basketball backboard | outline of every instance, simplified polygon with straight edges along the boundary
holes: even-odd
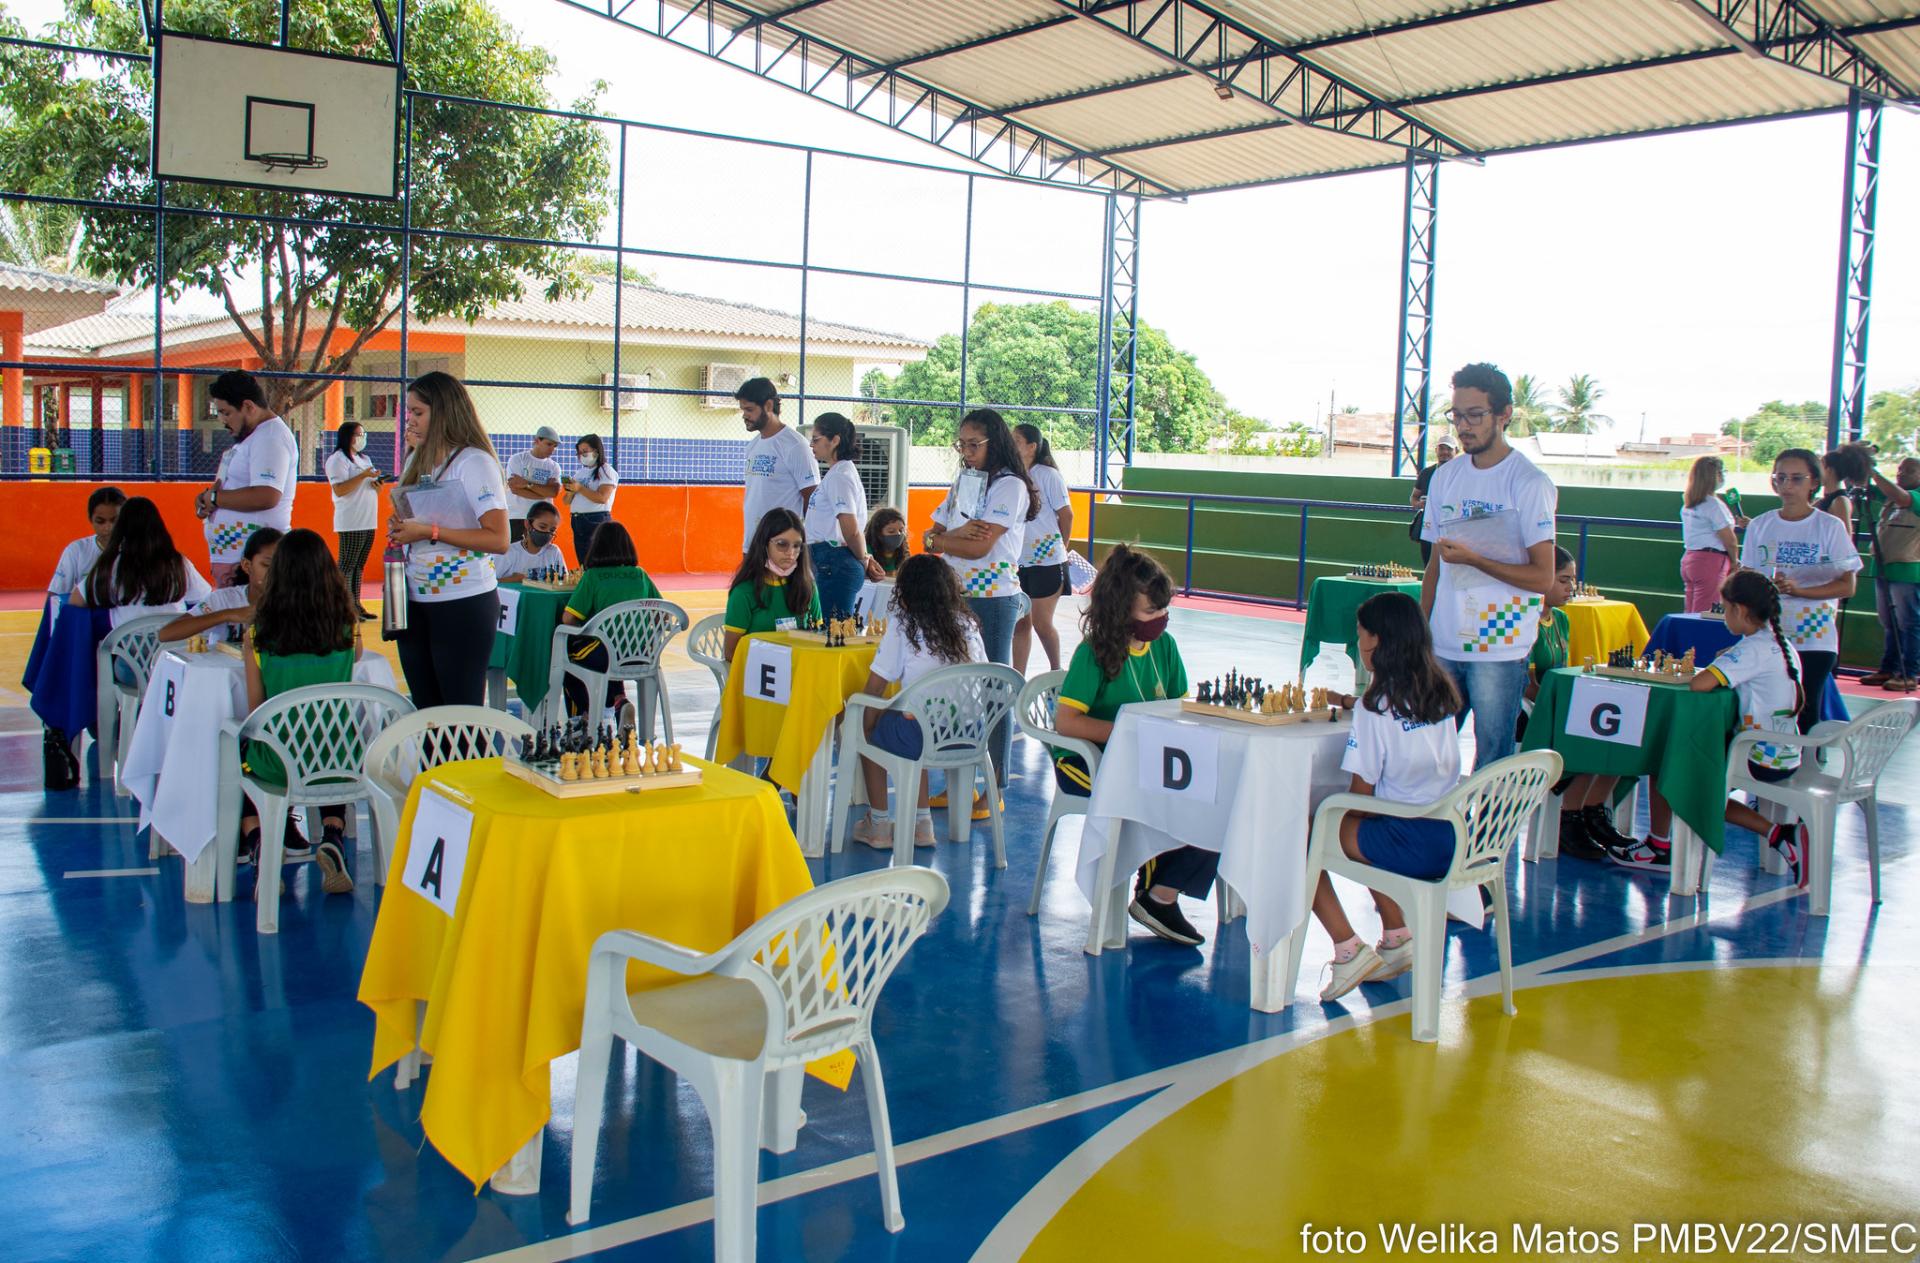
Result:
[[[392,199],[398,195],[396,156],[400,95],[400,73],[396,64],[162,32],[155,44],[154,170],[165,179]]]

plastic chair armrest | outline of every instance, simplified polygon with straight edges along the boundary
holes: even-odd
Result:
[[[1356,812],[1378,816],[1388,816],[1407,819],[1445,818],[1439,809],[1446,800],[1427,804],[1412,804],[1387,801],[1374,796],[1342,792],[1331,795],[1323,801],[1315,814],[1316,818],[1323,813],[1331,811],[1341,814]]]
[[[845,713],[851,717],[856,710],[890,710],[898,697],[892,699],[881,698],[870,694],[858,693],[847,698],[844,704]]]
[[[616,959],[636,960],[686,976],[698,976],[709,972],[724,959],[725,952],[699,953],[664,940],[627,930],[605,932],[595,941],[591,958],[594,962]]]

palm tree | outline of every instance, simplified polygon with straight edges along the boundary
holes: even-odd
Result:
[[[1531,375],[1521,374],[1514,379],[1512,387],[1512,418],[1508,432],[1511,437],[1525,437],[1538,431],[1551,428],[1538,383]]]
[[[1584,374],[1573,376],[1567,385],[1558,390],[1558,403],[1548,405],[1548,411],[1553,419],[1552,429],[1558,432],[1588,434],[1600,423],[1611,423],[1612,418],[1594,410],[1597,403],[1606,393],[1591,376]]]
[[[0,201],[0,261],[67,273],[79,272],[79,253],[84,237],[84,223],[74,207],[22,202]]]

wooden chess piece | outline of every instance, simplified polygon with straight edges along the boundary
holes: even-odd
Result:
[[[572,782],[578,780],[576,757],[572,752],[563,752],[560,757],[559,766],[560,779],[564,782]]]
[[[592,774],[595,779],[603,779],[609,776],[606,747],[602,745],[595,748],[592,766]]]
[[[622,752],[622,771],[625,776],[630,778],[640,775],[641,769],[637,753],[634,747],[630,743]]]
[[[668,747],[669,765],[668,771],[676,775],[685,771],[682,760],[682,748],[679,743],[675,743]]]

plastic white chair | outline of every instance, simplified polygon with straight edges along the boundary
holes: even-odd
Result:
[[[1059,690],[1066,676],[1064,669],[1044,673],[1027,682],[1018,699],[1016,714],[1023,733],[1046,746],[1067,750],[1079,755],[1086,764],[1090,780],[1098,770],[1101,752],[1092,742],[1061,735],[1055,727]],[[1056,785],[1043,834],[1028,916],[1037,915],[1056,825],[1065,815],[1086,815],[1090,797],[1062,793]]]
[[[392,721],[415,710],[408,700],[392,690],[368,684],[342,683],[299,687],[268,699],[242,721],[224,723],[221,734],[216,843],[218,849],[217,890],[224,889],[229,899],[234,888],[242,794],[251,799],[259,814],[262,846],[256,864],[257,932],[277,934],[286,815],[289,808],[354,803],[372,798],[373,786],[365,771],[367,747]],[[286,772],[285,786],[268,785],[242,769],[242,753],[248,741],[262,746],[277,756]]]
[[[1729,793],[1743,790],[1779,806],[1806,823],[1810,836],[1807,858],[1809,910],[1815,916],[1828,916],[1839,806],[1857,802],[1864,815],[1872,903],[1881,902],[1877,782],[1895,751],[1920,719],[1920,700],[1902,699],[1885,702],[1863,716],[1847,721],[1825,721],[1804,735],[1748,730],[1737,734],[1729,747],[1727,781]],[[1761,743],[1799,747],[1804,756],[1800,768],[1786,781],[1770,783],[1753,778],[1747,766],[1752,747]],[[1818,756],[1823,751],[1837,757],[1823,767]],[[1672,860],[1677,869],[1683,858],[1676,852]]]
[[[506,712],[482,706],[442,706],[413,711],[391,722],[367,748],[364,768],[371,788],[369,799],[375,826],[376,881],[384,883],[394,847],[402,810],[414,778],[425,771],[451,761],[496,757],[504,753],[508,742],[535,734],[529,723]]]
[[[109,775],[115,796],[128,796],[121,772],[153,664],[160,647],[157,630],[175,620],[178,614],[164,613],[135,617],[112,629],[96,648],[96,763]],[[125,663],[136,681],[131,687],[116,679],[114,662]]]
[[[705,954],[626,930],[601,935],[590,959],[576,1088],[569,1224],[587,1221],[613,1036],[618,1036],[692,1084],[707,1110],[713,1133],[715,1258],[730,1262],[755,1258],[759,1147],[789,1152],[797,1141],[801,1077],[806,1063],[853,1049],[866,1092],[886,1226],[893,1233],[904,1228],[881,1068],[872,1034],[872,1017],[881,989],[900,960],[949,900],[947,880],[929,868],[869,872],[830,883],[775,909],[718,951]],[[636,960],[682,975],[684,981],[628,995],[626,974]]]
[[[724,655],[724,614],[714,614],[702,619],[692,627],[687,646],[688,655],[696,662],[707,667],[713,675],[719,693],[706,741],[704,757],[711,763],[717,748],[717,741],[730,665]]]
[[[666,742],[673,743],[670,701],[660,660],[674,635],[687,629],[690,618],[680,606],[663,600],[643,600],[618,603],[594,615],[582,626],[556,626],[552,640],[549,689],[542,708],[545,714],[564,715],[563,677],[571,676],[585,684],[589,701],[588,730],[597,729],[605,719],[605,694],[611,681],[633,682],[640,694],[633,699],[641,741],[651,741],[653,710],[657,700]],[[570,639],[587,636],[597,637],[607,649],[608,665],[604,671],[591,671],[570,660]]]
[[[1389,896],[1402,908],[1414,939],[1412,1038],[1424,1042],[1436,1041],[1446,934],[1446,899],[1449,889],[1490,886],[1505,1010],[1514,1015],[1510,916],[1505,877],[1506,856],[1560,776],[1563,764],[1560,754],[1548,750],[1514,755],[1478,771],[1437,802],[1426,805],[1387,802],[1372,796],[1343,793],[1327,797],[1315,815],[1310,843],[1306,889],[1310,899],[1322,871],[1336,873]],[[1452,865],[1444,876],[1430,882],[1392,873],[1348,858],[1339,843],[1340,823],[1349,812],[1451,823],[1457,844]],[[1311,918],[1295,929],[1288,946],[1282,1008],[1292,1000]]]
[[[912,863],[915,801],[922,773],[928,769],[945,769],[948,810],[949,837],[960,842],[970,837],[971,813],[968,808],[978,776],[984,783],[997,868],[1006,868],[1001,796],[995,787],[990,735],[1015,707],[1024,681],[1011,667],[994,664],[962,664],[933,670],[890,700],[858,693],[847,700],[841,726],[841,769],[834,791],[830,835],[834,852],[843,851],[853,796],[865,784],[856,757],[867,757],[888,771],[898,807],[893,814],[893,862],[897,867]],[[915,716],[922,734],[921,758],[908,760],[869,744],[865,731],[865,712],[891,709]]]

